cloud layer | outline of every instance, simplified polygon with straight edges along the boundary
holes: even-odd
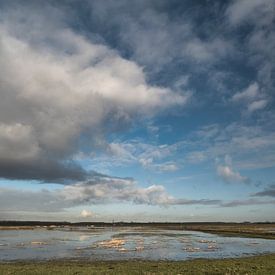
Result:
[[[0,177],[16,179],[33,179],[47,181],[79,180],[87,177],[87,172],[73,163],[72,156],[82,150],[92,151],[105,146],[104,141],[107,134],[121,130],[131,124],[137,116],[150,116],[162,109],[186,102],[187,97],[174,93],[170,89],[149,85],[146,81],[146,77],[141,67],[134,62],[124,59],[115,51],[102,44],[92,42],[57,22],[43,31],[43,36],[40,32],[45,23],[45,16],[39,19],[29,11],[25,16],[30,16],[26,22],[20,23],[23,15],[15,12],[10,12],[9,17],[6,13],[0,24],[1,39],[0,54],[2,71],[0,78]],[[33,21],[38,24],[30,26]],[[31,27],[32,33],[27,33]],[[28,34],[23,37],[22,33]]]
[[[268,186],[274,177],[275,155],[274,101],[275,73],[275,63],[274,0],[192,1],[145,0],[67,1],[15,1],[0,1],[0,206],[2,211],[35,211],[48,212],[77,211],[84,218],[91,215],[88,209],[93,205],[124,204],[149,209],[153,206],[169,206],[171,210],[183,206],[203,214],[204,208],[213,213],[224,213],[231,207],[261,205],[267,211],[265,204],[273,204],[273,186]],[[27,191],[27,186],[34,187],[36,191]],[[214,194],[213,189],[221,193]]]

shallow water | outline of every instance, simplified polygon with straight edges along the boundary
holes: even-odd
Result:
[[[0,261],[25,260],[44,260],[69,258],[76,259],[101,260],[121,260],[132,259],[155,260],[183,260],[195,258],[218,258],[237,257],[275,252],[275,240],[270,240],[250,238],[232,237],[224,237],[212,234],[193,231],[171,230],[163,230],[144,228],[116,228],[68,228],[49,230],[40,228],[32,230],[0,230]]]

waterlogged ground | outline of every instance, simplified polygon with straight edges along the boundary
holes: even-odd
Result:
[[[193,231],[171,230],[165,230],[145,228],[120,228],[116,227],[112,228],[80,228],[57,228],[50,230],[43,228],[38,228],[31,230],[0,230],[0,261],[27,260],[49,260],[66,259],[105,260],[123,260],[128,259],[151,260],[182,260],[198,258],[230,258],[261,254],[266,253],[275,253],[275,240],[234,237],[224,237],[212,234]]]

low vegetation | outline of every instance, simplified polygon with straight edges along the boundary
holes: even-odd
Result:
[[[32,262],[27,262],[5,263],[0,264],[0,274],[19,274],[23,275],[28,274],[64,274],[68,275],[73,274],[197,274],[252,274],[275,274],[275,254],[243,258],[234,259],[212,260],[202,259],[186,261],[155,261],[114,261],[116,262],[108,261],[104,262],[64,261]]]
[[[62,227],[69,227],[72,231],[82,226],[82,232],[86,227],[87,231],[90,228],[115,227],[137,227],[139,226],[145,229],[151,230],[152,228],[156,229],[185,230],[199,231],[204,232],[216,234],[220,234],[226,236],[235,236],[256,238],[275,239],[275,222],[257,223],[251,223],[247,222],[243,223],[234,223],[212,222],[201,222],[179,223],[137,223],[135,222],[131,223],[119,222],[115,223],[93,222],[78,223],[60,222],[52,222],[30,221],[0,221],[0,230],[21,230],[28,229],[26,230],[34,229],[38,227],[44,227],[50,230],[55,228]]]

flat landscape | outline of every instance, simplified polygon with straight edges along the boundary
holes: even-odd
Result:
[[[79,261],[61,261],[39,262],[27,262],[5,263],[0,264],[0,274],[19,274],[23,275],[28,274],[62,274],[66,275],[77,274],[199,274],[249,274],[270,275],[275,274],[275,254],[270,255],[256,256],[246,258],[236,259],[211,260],[203,259],[184,261],[114,261],[95,262]]]
[[[0,0],[0,275],[19,274],[23,275],[36,274],[174,274],[275,275],[275,27],[275,0],[105,0]]]
[[[8,223],[0,227],[0,274],[109,274],[257,274],[275,274],[275,248],[274,231],[275,225],[271,223],[252,224],[242,223],[180,223],[116,224],[82,224],[64,224],[44,223],[39,225],[18,223],[12,225]]]

